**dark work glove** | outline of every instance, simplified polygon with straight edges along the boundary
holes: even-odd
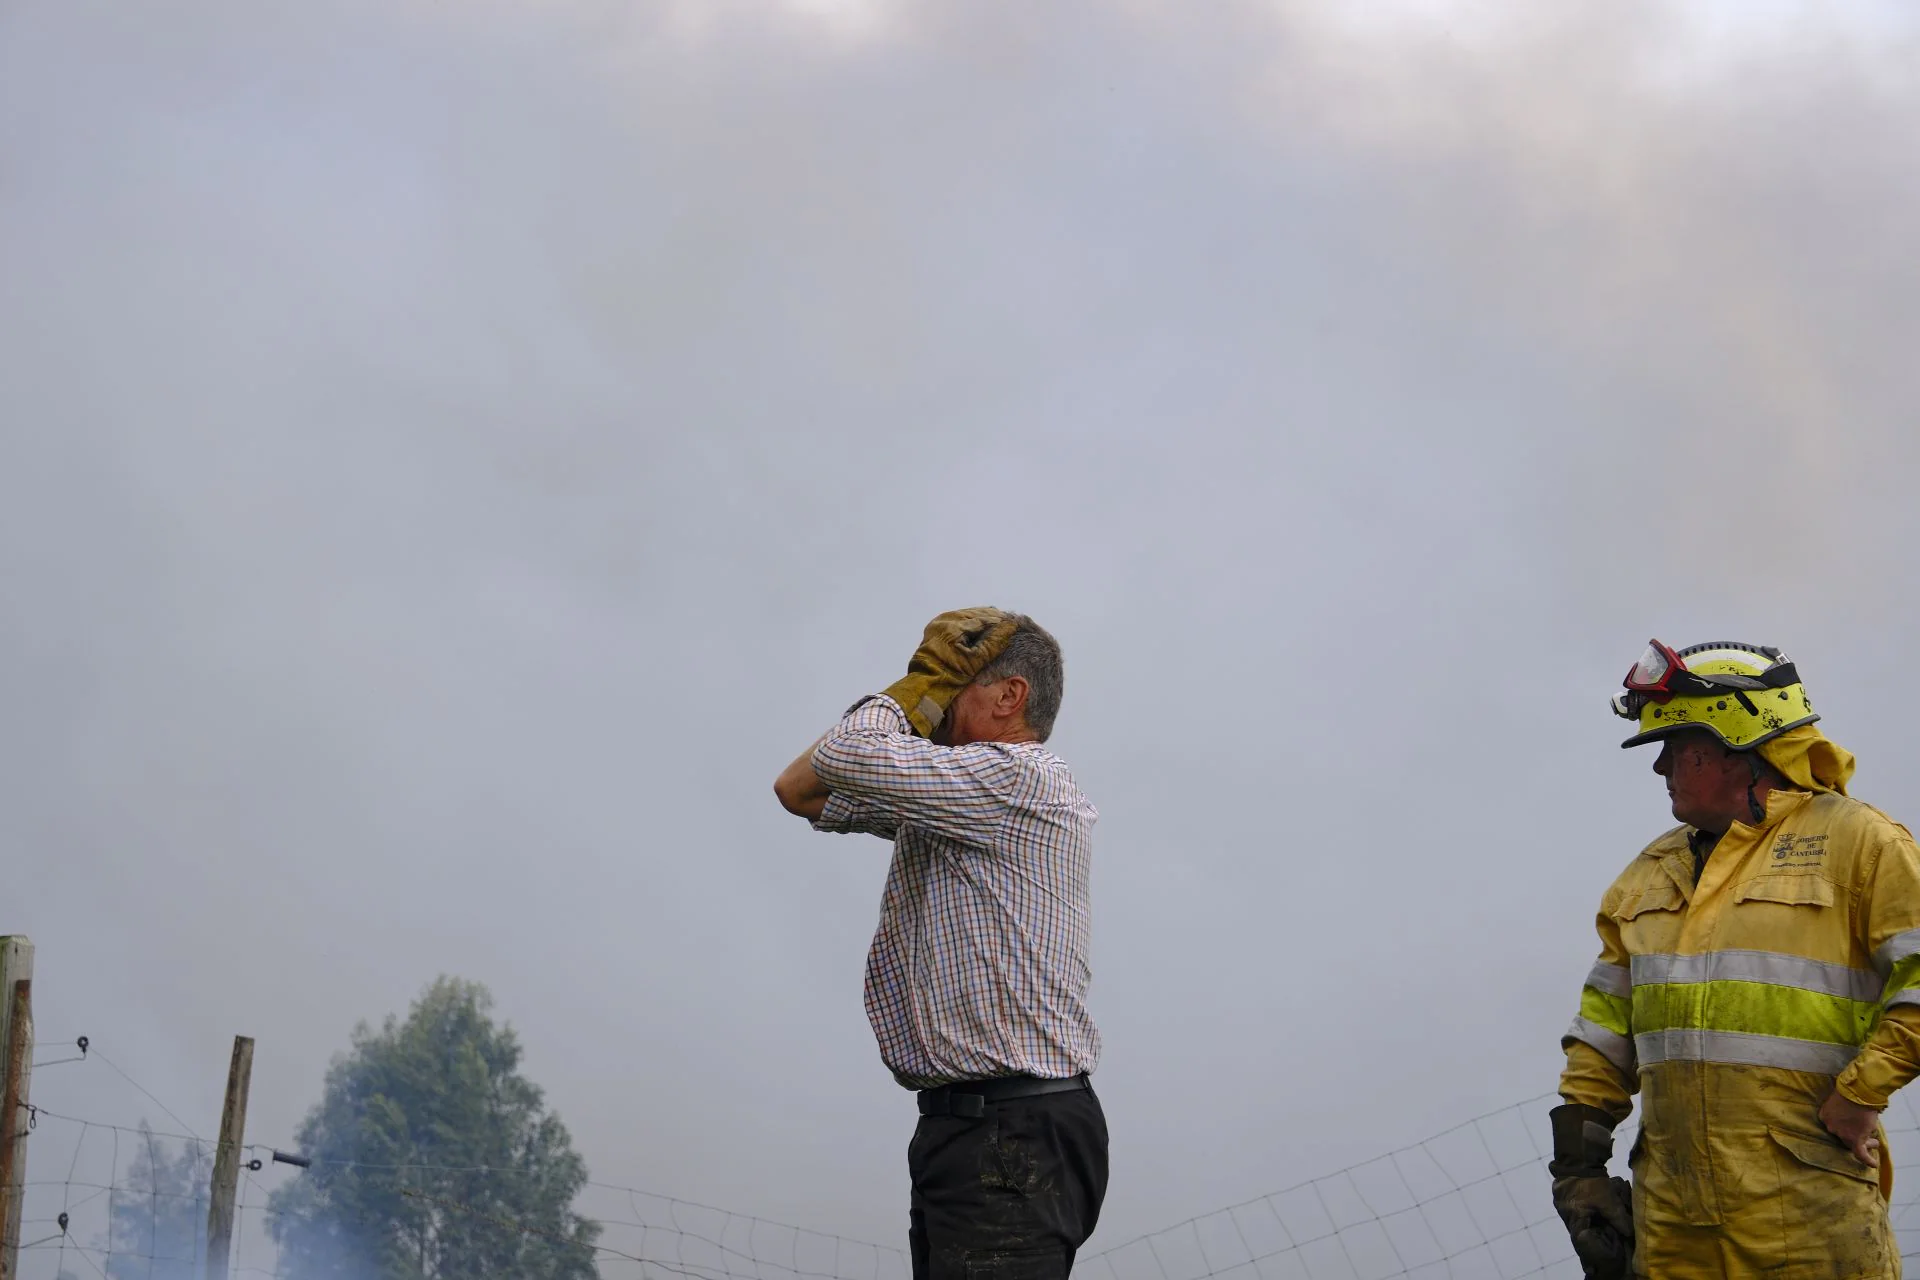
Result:
[[[1613,1119],[1603,1111],[1579,1104],[1563,1104],[1550,1112],[1555,1154],[1549,1165],[1554,1205],[1567,1230],[1587,1280],[1625,1280],[1630,1274],[1634,1235],[1631,1211],[1631,1186],[1625,1179],[1609,1177],[1606,1167],[1612,1151]]]

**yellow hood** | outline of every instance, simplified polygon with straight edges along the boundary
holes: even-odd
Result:
[[[1797,787],[1814,792],[1831,791],[1845,796],[1848,783],[1855,769],[1855,760],[1852,754],[1825,737],[1815,725],[1805,724],[1762,742],[1757,749],[1764,760],[1784,775]]]

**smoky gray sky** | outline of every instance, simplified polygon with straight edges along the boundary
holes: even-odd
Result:
[[[1324,1172],[1553,1086],[1602,888],[1668,820],[1662,791],[1603,704],[1648,637],[1774,642],[1798,657],[1831,734],[1862,757],[1856,792],[1902,818],[1920,816],[1913,650],[1920,305],[1920,25],[1900,5],[1285,3],[497,0],[476,4],[12,0],[0,12],[0,827],[11,870],[0,928],[35,939],[41,1038],[88,1034],[190,1122],[211,1132],[231,1035],[259,1038],[249,1137],[286,1142],[355,1022],[399,1010],[441,971],[487,982],[596,1176],[891,1244],[903,1242],[911,1102],[878,1064],[859,996],[888,850],[878,840],[814,835],[773,804],[771,777],[856,696],[891,680],[934,611],[983,602],[1030,611],[1062,639],[1070,674],[1056,745],[1097,805],[1094,969],[1115,1172],[1100,1245]],[[154,1109],[105,1077],[45,1075],[35,1093],[125,1124]]]

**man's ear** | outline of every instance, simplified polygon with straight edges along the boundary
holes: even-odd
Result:
[[[1030,692],[1030,683],[1023,677],[1015,675],[1008,677],[1002,681],[996,695],[995,708],[998,713],[1010,717],[1024,713],[1024,709]]]

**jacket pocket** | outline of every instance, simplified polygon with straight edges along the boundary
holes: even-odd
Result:
[[[1647,912],[1662,911],[1676,911],[1684,905],[1684,899],[1678,887],[1669,881],[1661,880],[1647,885],[1636,892],[1624,896],[1608,914],[1618,921],[1627,922]]]
[[[1768,1131],[1773,1140],[1796,1160],[1809,1167],[1835,1173],[1879,1187],[1880,1177],[1878,1170],[1861,1164],[1848,1149],[1837,1144],[1837,1140],[1825,1140],[1769,1127]]]
[[[1735,903],[1754,901],[1793,905],[1833,906],[1836,899],[1834,886],[1820,875],[1800,873],[1761,875],[1735,886]]]
[[[1881,1280],[1899,1274],[1899,1249],[1890,1230],[1878,1173],[1859,1163],[1836,1139],[1769,1126],[1777,1180],[1777,1193],[1758,1202],[1758,1212],[1749,1217],[1737,1241],[1747,1246],[1753,1266],[1731,1274],[1765,1274],[1772,1280]]]

